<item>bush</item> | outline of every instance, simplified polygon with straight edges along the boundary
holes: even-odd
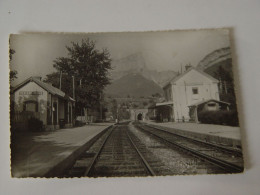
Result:
[[[80,127],[86,125],[86,123],[79,120],[76,120],[75,122],[75,126],[78,127]]]
[[[199,113],[198,114],[198,119],[201,123],[210,124],[228,125],[231,126],[237,126],[239,125],[237,113],[236,111],[226,111],[221,110],[217,111],[203,111]]]
[[[33,117],[29,119],[28,122],[28,127],[30,131],[42,131],[43,129],[43,122],[40,120],[36,118]]]
[[[156,116],[152,116],[148,118],[151,120],[156,120]]]

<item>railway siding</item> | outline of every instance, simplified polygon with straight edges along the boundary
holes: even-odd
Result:
[[[219,147],[216,145],[209,144],[205,142],[200,142],[200,141],[178,135],[164,130],[159,128],[137,123],[136,126],[140,129],[149,134],[158,138],[167,143],[171,144],[176,147],[189,153],[192,155],[205,160],[218,166],[221,167],[228,172],[232,173],[239,172],[243,172],[243,159],[242,155],[239,151],[228,148],[222,147],[224,146]]]
[[[232,164],[241,157],[234,157],[235,161],[231,163],[224,160],[231,158],[230,157],[230,151],[224,155],[224,159],[218,158],[223,156],[223,152],[217,152],[214,147],[202,144],[198,146],[190,140],[181,141],[179,137],[169,141],[173,136],[167,132],[144,125],[137,122],[131,123],[124,123],[115,125],[106,131],[85,151],[84,151],[71,167],[64,171],[64,174],[60,177],[80,177],[84,176],[91,177],[106,177],[139,176],[152,176],[194,174],[217,173],[230,173],[241,172],[240,166]],[[159,132],[162,135],[154,135]],[[208,154],[216,154],[216,156]]]
[[[240,128],[238,127],[234,127],[219,125],[202,124],[190,123],[175,123],[171,122],[167,123],[158,123],[150,121],[147,121],[143,124],[151,125],[149,126],[160,128],[165,130],[171,132],[184,136],[204,141],[231,147],[240,149],[242,148],[240,134]]]
[[[86,151],[85,151],[70,169],[66,170],[63,176],[68,177],[80,177],[82,176],[95,177],[124,176],[151,176],[155,175],[153,171],[142,155],[139,151],[128,132],[127,125],[117,125],[110,129],[103,135]],[[92,155],[86,155],[88,154],[94,154]]]

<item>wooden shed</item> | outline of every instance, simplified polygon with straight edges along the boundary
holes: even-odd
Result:
[[[212,111],[225,110],[229,110],[230,103],[225,102],[217,100],[211,99],[207,100],[205,100],[192,104],[188,106],[189,108],[189,113],[191,122],[192,121],[198,122],[198,113],[202,112],[203,111]]]

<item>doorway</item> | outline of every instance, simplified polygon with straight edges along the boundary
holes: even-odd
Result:
[[[58,111],[57,110],[57,102],[53,102],[53,124],[56,125],[57,125],[57,119],[58,121],[57,115]]]
[[[142,112],[141,114],[140,112],[137,116],[138,121],[139,120],[142,120],[143,118]]]

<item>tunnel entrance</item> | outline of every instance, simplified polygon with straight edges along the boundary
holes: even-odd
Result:
[[[138,121],[139,120],[142,120],[143,118],[142,113],[139,113],[137,116]]]

